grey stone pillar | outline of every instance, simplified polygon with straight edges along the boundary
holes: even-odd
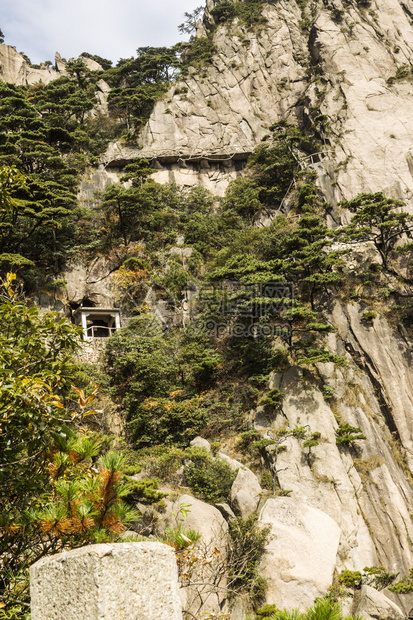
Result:
[[[31,620],[182,620],[176,562],[173,548],[155,541],[134,543],[100,544],[88,546],[41,559],[30,568]]]

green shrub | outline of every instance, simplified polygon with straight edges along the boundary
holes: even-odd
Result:
[[[354,427],[347,423],[344,423],[339,425],[335,432],[336,434],[336,445],[352,445],[354,441],[359,440],[365,440],[366,436],[362,433],[362,429],[358,427]]]
[[[331,386],[327,384],[324,384],[322,390],[323,396],[325,400],[330,400],[333,398],[334,398],[335,391],[334,387]]]
[[[211,11],[211,14],[217,24],[229,22],[238,17],[248,28],[256,24],[265,23],[267,20],[262,15],[262,10],[265,4],[264,0],[247,0],[232,2],[228,0],[223,0],[217,3]]]
[[[169,481],[183,464],[187,455],[186,451],[175,447],[160,445],[144,449],[137,453],[137,460],[140,465],[150,477],[156,477],[164,481]]]
[[[237,470],[233,472],[226,462],[220,459],[213,459],[209,452],[204,449],[192,449],[190,453],[190,462],[185,468],[185,478],[188,485],[195,494],[206,501],[213,503],[225,500],[228,496],[233,482],[237,474]]]
[[[166,528],[164,533],[159,540],[165,544],[172,546],[177,551],[183,551],[197,542],[201,539],[201,535],[196,530],[189,528],[185,528],[182,523],[175,527],[170,527]]]
[[[395,580],[398,574],[391,574],[382,566],[374,566],[370,567],[365,567],[362,572],[358,571],[342,570],[338,578],[339,583],[350,589],[360,589],[362,584],[366,584],[379,590],[390,586]],[[404,582],[407,584],[409,578],[404,578],[399,582]]]
[[[277,389],[270,389],[267,393],[258,403],[258,405],[265,405],[270,406],[276,409],[280,409],[284,398],[286,394]]]
[[[319,432],[315,432],[311,434],[310,438],[305,441],[304,440],[303,447],[306,447],[311,448],[316,446],[319,445],[319,440],[321,437],[321,433]]]
[[[372,324],[374,320],[377,316],[376,312],[372,311],[367,311],[362,313],[362,321],[363,321],[369,324]]]
[[[273,478],[271,474],[268,470],[264,470],[262,473],[261,477],[260,484],[262,488],[267,490],[272,491],[273,485]]]
[[[124,498],[129,503],[133,503],[140,502],[149,505],[160,502],[167,494],[157,490],[159,486],[158,480],[145,478],[137,480],[129,479],[126,484]]]
[[[140,404],[135,405],[132,418],[127,425],[127,431],[130,439],[136,448],[147,447],[159,442],[180,447],[186,447],[192,439],[205,428],[207,420],[207,411],[203,404],[201,397],[196,397],[181,400],[173,398],[148,398]]]
[[[389,590],[398,594],[409,593],[413,591],[413,567],[409,571],[408,575],[405,575],[393,585],[389,587]]]
[[[357,588],[357,589],[361,587],[362,579],[362,574],[360,571],[342,570],[339,576],[339,582],[345,586],[352,589]]]
[[[394,582],[398,575],[398,573],[394,574],[389,573],[383,566],[373,566],[371,567],[365,567],[363,571],[365,575],[365,580],[366,584],[371,586],[379,590],[387,588]]]
[[[29,608],[22,605],[16,604],[11,604],[4,608],[0,608],[0,620],[30,620],[30,612]]]
[[[254,430],[249,430],[241,433],[238,442],[238,446],[240,450],[244,450],[246,451],[250,450],[252,443],[259,441],[263,438],[258,431]]]
[[[188,43],[178,44],[178,48],[182,51],[181,59],[182,59],[181,71],[184,76],[190,66],[198,68],[212,63],[213,56],[215,52],[215,47],[212,41],[212,37],[204,37],[196,38]]]
[[[332,10],[332,16],[335,21],[342,21],[344,15],[344,11],[342,9],[334,8]]]
[[[256,610],[255,614],[256,616],[255,620],[271,620],[273,615],[278,611],[278,609],[276,605],[272,604],[267,604],[262,607]]]
[[[230,539],[227,551],[228,563],[228,581],[234,594],[249,594],[256,606],[261,602],[266,590],[266,583],[258,573],[258,567],[270,537],[271,526],[261,527],[258,523],[258,515],[254,514],[247,519],[237,518],[229,523],[229,531]]]

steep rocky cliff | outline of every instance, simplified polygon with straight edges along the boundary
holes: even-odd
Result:
[[[152,177],[162,183],[173,182],[185,186],[202,185],[222,197],[229,181],[242,175],[248,158],[274,122],[284,119],[316,134],[322,145],[320,152],[300,161],[300,165],[316,171],[318,187],[335,207],[335,224],[347,222],[349,215],[336,204],[364,192],[383,192],[389,197],[403,200],[413,215],[413,84],[411,66],[413,59],[413,0],[304,2],[281,0],[265,5],[263,12],[266,22],[249,29],[239,20],[217,26],[213,36],[215,51],[211,63],[197,69],[192,68],[159,100],[138,139],[113,142],[100,160],[99,169],[84,175],[80,198],[86,206],[94,197],[94,190],[117,181],[119,171],[132,159],[145,156],[158,171]],[[335,575],[344,569],[361,571],[365,566],[382,565],[391,573],[406,573],[413,564],[413,427],[411,416],[413,405],[412,340],[403,326],[391,321],[388,311],[363,319],[367,301],[346,295],[320,302],[325,319],[334,329],[326,338],[330,352],[345,358],[346,364],[318,363],[312,371],[296,364],[285,372],[272,372],[267,388],[286,393],[277,415],[270,416],[263,405],[250,411],[249,426],[265,437],[282,428],[306,427],[308,434],[321,434],[315,444],[305,446],[301,437],[288,436],[273,465],[280,490],[277,496],[262,491],[258,481],[261,471],[230,441],[224,442],[222,458],[239,470],[230,495],[231,506],[214,508],[196,500],[187,524],[201,531],[208,542],[224,536],[232,511],[245,518],[258,511],[261,524],[270,524],[272,534],[259,568],[269,584],[266,601],[281,607],[305,607],[328,590]],[[73,270],[67,279],[72,298],[79,301],[89,293],[107,304],[112,290],[100,285],[116,267],[102,259],[86,269]],[[24,84],[55,79],[56,73],[49,68],[29,72],[21,56],[1,45],[3,80]],[[364,588],[361,598],[346,605],[362,612],[366,618],[402,618],[402,614],[383,597]],[[338,446],[336,430],[344,422],[360,428],[365,439]],[[219,612],[227,603],[216,590],[203,611]],[[203,24],[198,23],[198,36],[205,34],[215,2],[208,0]],[[169,520],[172,524],[180,503],[192,502],[186,493],[170,504]],[[348,273],[362,264],[371,248],[363,248],[353,265],[348,258]],[[235,620],[245,618],[249,608],[238,601],[231,616]],[[413,601],[387,592],[407,612]],[[400,294],[410,300],[412,292],[409,281],[399,285]],[[240,463],[256,469],[257,477]],[[214,532],[215,522],[220,522],[221,532]]]
[[[236,175],[236,161],[242,161],[267,132],[270,125],[281,117],[308,126],[320,115],[327,115],[329,121],[320,130],[324,145],[323,154],[315,165],[320,174],[320,180],[330,200],[348,198],[362,191],[386,190],[393,196],[410,202],[412,198],[412,112],[411,105],[412,85],[407,76],[413,52],[412,5],[411,1],[387,0],[383,2],[315,2],[301,3],[281,1],[265,6],[264,14],[268,21],[265,28],[253,32],[240,23],[219,26],[214,36],[216,51],[212,63],[199,74],[193,73],[172,87],[166,97],[158,103],[140,139],[139,155],[169,163],[169,170],[160,171],[156,178],[166,181],[172,178],[187,184],[200,182],[221,192],[231,176]],[[137,155],[139,150],[116,143],[112,145],[105,157],[105,163],[113,164]]]
[[[412,3],[389,0],[379,3],[346,2],[300,3],[280,1],[265,6],[266,25],[253,31],[238,21],[218,27],[213,37],[216,51],[211,65],[175,84],[156,106],[135,148],[113,143],[103,159],[109,167],[138,155],[158,162],[157,180],[189,184],[201,183],[221,194],[230,179],[242,173],[242,163],[274,123],[281,118],[305,127],[315,126],[323,144],[321,153],[311,159],[310,166],[318,172],[318,185],[333,204],[362,192],[384,191],[389,197],[401,199],[413,210],[412,141],[413,127],[411,65],[413,50]],[[413,453],[411,412],[413,403],[412,344],[404,332],[378,316],[370,325],[362,321],[363,308],[356,303],[337,303],[328,318],[337,331],[329,337],[330,349],[347,358],[346,368],[335,368],[332,363],[317,365],[318,379],[298,367],[272,377],[270,386],[286,393],[281,414],[269,421],[260,409],[252,414],[252,426],[263,433],[273,428],[306,426],[324,438],[316,447],[304,448],[298,439],[291,437],[277,460],[277,473],[281,489],[292,491],[291,498],[268,499],[261,511],[260,521],[272,524],[273,539],[262,562],[262,573],[269,581],[268,602],[287,607],[304,606],[326,591],[336,570],[362,570],[364,566],[383,565],[391,572],[406,572],[413,563],[412,548],[413,543],[411,470]],[[361,428],[366,438],[351,449],[336,445],[336,432],[340,419]],[[335,392],[332,401],[323,397],[323,384]],[[406,598],[398,602],[408,610],[412,601]],[[375,612],[387,618],[396,612]]]
[[[62,76],[67,75],[66,70],[66,60],[62,58],[57,51],[55,55],[55,64],[47,63],[43,63],[39,65],[32,65],[27,57],[22,54],[17,52],[13,46],[0,44],[0,79],[5,82],[15,84],[21,86],[33,85],[39,82],[46,84]],[[101,66],[96,62],[89,58],[81,56],[83,61],[90,70],[102,70]]]

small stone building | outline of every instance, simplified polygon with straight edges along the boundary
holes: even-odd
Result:
[[[74,313],[73,317],[75,324],[83,326],[83,340],[90,341],[99,338],[106,338],[110,336],[121,327],[120,320],[120,310],[116,308],[79,307]]]

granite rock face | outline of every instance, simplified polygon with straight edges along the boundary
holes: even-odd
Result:
[[[184,531],[190,529],[194,530],[200,534],[200,539],[192,548],[188,570],[188,578],[182,580],[180,593],[184,609],[197,616],[202,613],[204,615],[217,615],[221,612],[227,598],[225,573],[222,569],[225,564],[228,530],[228,524],[221,512],[213,506],[188,494],[184,494],[177,497],[173,503],[167,502],[167,508],[166,513],[158,525],[161,531],[168,527],[175,528],[179,525]],[[179,511],[184,507],[184,513]]]
[[[359,600],[357,606],[357,613],[367,620],[404,620],[406,617],[402,610],[383,593],[376,590],[370,586],[364,585],[361,590]]]
[[[231,504],[235,512],[244,519],[246,519],[257,510],[262,490],[256,476],[252,471],[245,467],[241,466],[233,483],[230,495]]]
[[[154,180],[189,185],[201,184],[222,196],[230,180],[242,174],[248,156],[268,131],[271,124],[281,119],[307,127],[323,114],[329,122],[318,128],[323,153],[306,163],[318,172],[318,185],[332,204],[364,192],[385,191],[388,196],[404,200],[413,214],[413,83],[406,68],[413,64],[413,0],[372,0],[366,8],[357,2],[314,3],[314,14],[304,13],[294,0],[280,0],[265,7],[266,27],[247,30],[240,22],[219,26],[214,33],[215,56],[210,64],[197,73],[194,68],[158,102],[137,143],[111,143],[98,170],[87,171],[79,194],[83,206],[94,207],[95,191],[119,181],[121,168],[134,157],[148,157],[156,169]],[[298,367],[271,376],[269,387],[286,393],[281,410],[272,420],[258,409],[253,424],[262,433],[301,425],[322,435],[317,446],[305,447],[302,440],[289,436],[277,458],[276,471],[281,491],[292,495],[268,499],[260,514],[260,523],[270,523],[274,537],[269,543],[260,570],[270,583],[266,602],[280,606],[305,608],[315,597],[326,594],[335,570],[361,570],[366,566],[383,565],[391,572],[406,572],[413,564],[413,495],[410,481],[413,468],[413,428],[411,417],[413,402],[412,345],[402,330],[377,316],[369,325],[362,321],[363,308],[356,303],[336,303],[327,318],[337,331],[328,335],[328,350],[345,358],[348,365],[317,364],[316,375]],[[207,548],[217,547],[224,554],[228,525],[219,510],[188,495],[181,495],[167,513],[165,524],[173,525],[181,504],[191,504],[184,526],[198,530]],[[113,293],[110,282],[111,265],[101,260],[86,268],[77,264],[67,278],[68,298],[75,301],[90,298],[105,306]],[[245,519],[258,508],[261,490],[255,475],[238,461],[219,454],[238,474],[231,492],[231,508]],[[399,620],[400,612],[385,595],[365,587],[356,607],[367,619]],[[30,84],[16,52],[1,48],[10,81]],[[341,420],[361,429],[366,438],[346,447],[336,445],[336,431]],[[348,274],[355,264],[370,264],[377,254],[371,243],[352,253],[346,267]],[[209,600],[202,610],[219,614],[225,595],[203,594]],[[194,588],[187,596],[188,606],[197,613],[200,599]],[[107,88],[102,82],[99,97],[101,109],[105,111]],[[346,220],[347,214],[336,210],[337,222]],[[247,609],[239,611],[236,620],[249,614]],[[405,612],[413,603],[399,601]],[[328,399],[323,388],[328,387],[333,397]],[[205,26],[199,23],[198,32],[201,36]],[[215,0],[206,1],[210,11]]]
[[[308,162],[319,172],[319,182],[330,202],[352,197],[363,191],[385,190],[390,196],[406,200],[413,210],[413,111],[411,103],[413,85],[409,79],[390,80],[413,60],[413,2],[397,0],[373,1],[366,7],[337,0],[330,4],[314,3],[312,15],[303,14],[295,1],[282,0],[264,8],[264,14],[268,21],[264,28],[250,31],[238,21],[217,27],[213,41],[217,51],[211,63],[198,73],[190,69],[188,76],[174,86],[156,106],[137,144],[126,147],[119,142],[112,145],[102,160],[114,164],[140,155],[161,162],[155,178],[162,182],[174,180],[183,184],[200,183],[222,195],[230,179],[238,175],[243,164],[236,165],[236,158],[245,158],[268,132],[269,126],[282,118],[308,126],[319,115],[328,115],[328,126],[319,129],[324,151],[318,161]],[[161,164],[165,157],[169,158],[168,166]],[[211,10],[213,1],[206,3]]]
[[[43,64],[37,69],[30,66],[22,54],[18,53],[14,47],[0,43],[0,79],[5,82],[20,85],[31,85],[40,82],[47,84],[52,81],[65,74],[64,69],[64,63],[60,63],[60,67],[56,62],[55,69]]]
[[[300,499],[280,498],[268,499],[260,515],[260,522],[271,526],[272,537],[267,546],[259,571],[268,582],[267,599],[281,607],[304,608],[312,603],[316,597],[324,595],[332,580],[341,533],[338,524],[323,511],[313,508]]]
[[[31,616],[33,620],[110,620],[120,618],[126,620],[182,620],[182,614],[178,591],[178,584],[176,560],[172,548],[159,542],[101,544],[88,546],[42,559],[34,564],[30,570],[31,606]]]

